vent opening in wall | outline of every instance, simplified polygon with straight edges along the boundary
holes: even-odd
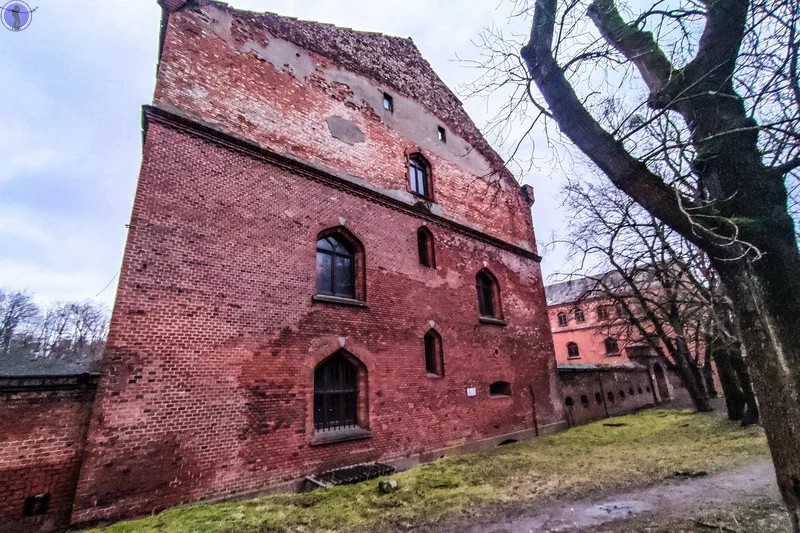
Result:
[[[490,396],[494,398],[507,397],[511,397],[511,387],[510,383],[503,381],[498,381],[490,384]]]
[[[34,516],[47,514],[51,496],[49,493],[46,493],[28,497],[24,500],[23,512],[23,516]]]
[[[390,94],[384,93],[383,98],[383,105],[384,109],[393,112],[394,110],[393,98]]]

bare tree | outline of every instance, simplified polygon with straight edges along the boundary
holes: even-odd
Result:
[[[608,333],[628,344],[648,344],[657,354],[663,347],[699,411],[712,410],[708,400],[713,386],[711,363],[718,349],[725,348],[725,373],[720,375],[728,389],[738,391],[741,402],[735,402],[729,409],[730,418],[753,424],[758,410],[751,410],[745,419],[745,408],[755,404],[746,369],[731,360],[735,357],[741,358],[741,352],[736,350],[737,332],[721,321],[734,317],[731,309],[721,316],[717,311],[726,300],[714,271],[710,266],[705,254],[649,214],[623,193],[605,182],[596,184],[573,180],[565,188],[565,207],[573,214],[566,230],[566,241],[571,253],[573,269],[561,274],[569,277],[578,274],[595,281],[587,287],[584,297],[599,297],[612,302],[623,312],[607,324]],[[601,271],[599,276],[586,275],[587,271]],[[713,340],[713,350],[706,349]]]
[[[20,329],[29,325],[39,312],[38,306],[34,303],[31,295],[22,291],[8,291],[0,289],[0,351],[3,356],[8,356],[12,341],[15,335],[21,333]]]
[[[749,366],[762,408],[762,415],[782,493],[796,531],[800,532],[800,334],[800,258],[792,216],[800,159],[800,47],[800,0],[650,0],[643,11],[635,13],[610,0],[522,0],[513,2],[518,14],[531,17],[527,44],[515,50],[498,39],[488,39],[499,60],[485,66],[495,72],[486,85],[490,89],[505,80],[524,85],[521,94],[535,120],[554,121],[560,130],[614,185],[707,254],[735,306]]]
[[[29,293],[22,291],[14,291],[7,289],[0,289],[0,355],[18,358],[67,358],[76,361],[87,358],[95,360],[101,355],[107,334],[110,314],[106,307],[93,301],[57,303],[51,304],[42,312]]]
[[[109,311],[103,306],[91,301],[78,302],[56,303],[49,306],[39,324],[37,344],[38,345],[37,356],[46,358],[51,357],[78,359],[84,357],[96,358],[102,351],[107,333]]]

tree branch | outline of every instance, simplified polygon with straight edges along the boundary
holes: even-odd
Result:
[[[613,183],[651,213],[684,235],[701,248],[718,250],[722,257],[729,257],[730,250],[718,246],[712,241],[705,239],[685,214],[684,208],[696,213],[704,210],[690,199],[685,197],[666,184],[661,177],[651,172],[645,164],[635,158],[608,132],[602,128],[583,105],[553,56],[552,48],[557,0],[536,0],[529,43],[520,51],[531,77],[541,92],[561,130],[606,174]]]
[[[646,84],[652,93],[657,93],[667,84],[674,74],[673,66],[656,43],[651,33],[625,23],[615,5],[614,0],[595,0],[588,9],[588,15],[598,29],[605,40],[636,66]]]

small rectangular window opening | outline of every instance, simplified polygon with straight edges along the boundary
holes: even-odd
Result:
[[[384,109],[393,112],[394,108],[393,103],[393,97],[386,93],[384,93],[383,98],[383,103]]]
[[[30,516],[43,515],[48,513],[51,494],[47,493],[44,494],[40,494],[33,496],[27,497],[24,502],[23,512],[23,516],[27,517]]]
[[[438,126],[438,138],[442,143],[446,142],[446,131],[442,126]]]

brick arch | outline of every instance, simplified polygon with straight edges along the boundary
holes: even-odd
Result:
[[[307,237],[310,242],[315,243],[319,235],[327,230],[338,228],[342,228],[348,232],[363,245],[366,241],[365,236],[361,229],[352,218],[343,215],[336,217],[332,217],[317,221],[308,228]]]
[[[327,338],[316,348],[307,355],[304,360],[304,373],[309,374],[313,377],[313,372],[320,363],[338,351],[343,349],[365,366],[368,373],[374,372],[377,368],[375,358],[372,354],[365,346],[355,342],[348,336],[341,336]]]

